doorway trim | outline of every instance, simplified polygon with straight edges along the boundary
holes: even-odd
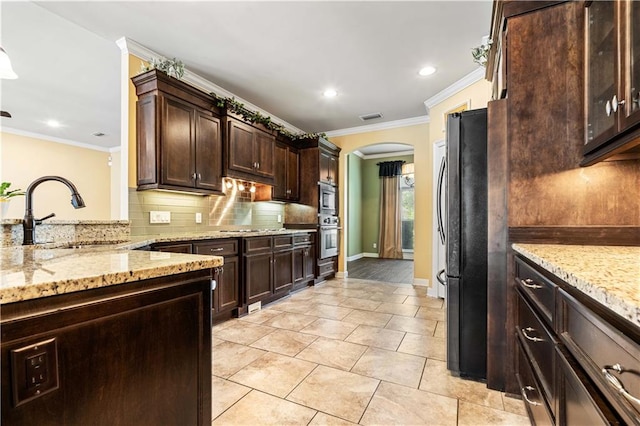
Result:
[[[432,199],[433,211],[432,218],[432,284],[427,291],[427,295],[433,297],[444,298],[446,293],[446,289],[437,279],[437,275],[439,268],[439,260],[444,258],[445,254],[445,250],[440,247],[438,235],[437,212],[436,213],[438,192],[438,175],[440,168],[441,161],[446,156],[446,143],[443,138],[433,144],[433,160]]]

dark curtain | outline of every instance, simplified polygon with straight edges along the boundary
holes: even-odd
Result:
[[[385,162],[376,163],[379,165],[379,177],[390,177],[402,175],[402,166],[406,161],[389,161]]]

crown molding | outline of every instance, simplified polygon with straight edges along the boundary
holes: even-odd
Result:
[[[209,81],[203,77],[185,68],[184,75],[181,80],[207,93],[214,92],[216,95],[230,98],[234,98],[245,105],[248,109],[271,117],[272,121],[283,126],[289,131],[293,133],[306,133],[306,132],[277,117],[265,110],[241,98],[229,91]],[[123,37],[115,42],[123,53],[127,53],[135,56],[143,60],[148,61],[152,58],[158,58],[164,56],[144,46],[129,38]]]
[[[70,140],[37,133],[33,132],[24,131],[22,130],[4,126],[2,126],[2,132],[5,133],[28,137],[36,139],[68,145],[103,152],[114,152],[114,148],[105,147],[79,142]],[[118,146],[118,150],[120,149]]]
[[[409,126],[427,123],[430,123],[430,117],[427,115],[411,118],[392,121],[387,122],[342,129],[323,132],[329,137],[333,137],[375,131]]]
[[[424,101],[425,108],[428,114],[432,107],[440,103],[469,86],[485,78],[485,70],[482,66],[478,68],[430,98]]]
[[[351,153],[352,154],[353,154],[357,156],[362,159],[364,159],[365,155],[361,152],[358,150],[356,150]]]

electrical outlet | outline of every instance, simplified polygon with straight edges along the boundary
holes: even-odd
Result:
[[[199,213],[195,213],[195,222],[198,224],[202,223],[202,214],[198,212]]]
[[[376,249],[377,247],[377,243],[373,243],[373,248]]]
[[[47,340],[16,349],[10,350],[11,362],[11,368],[13,392],[12,391],[14,405],[18,406],[59,388],[58,387],[59,378],[58,371],[57,346],[55,337]]]
[[[150,223],[153,224],[167,224],[171,222],[171,212],[169,211],[150,211]]]
[[[282,217],[279,213],[277,216],[277,222],[280,223],[282,222]]]

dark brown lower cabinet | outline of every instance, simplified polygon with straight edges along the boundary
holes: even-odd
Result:
[[[304,287],[315,279],[315,265],[316,261],[315,250],[315,234],[309,233],[294,236],[294,262],[293,266],[294,282],[293,290],[296,290]]]
[[[213,293],[213,307],[214,321],[222,320],[230,318],[234,314],[238,314],[232,311],[238,308],[240,298],[239,289],[239,272],[238,239],[216,239],[196,242],[193,243],[193,254],[200,254],[215,255],[224,257],[224,263],[218,274],[217,285]]]
[[[294,278],[294,264],[293,235],[278,235],[274,236],[248,237],[243,239],[244,249],[244,268],[246,292],[246,303],[250,304],[258,302],[268,303],[287,294],[293,286]]]
[[[1,424],[8,425],[151,425],[169,424],[211,425],[211,373],[211,270],[203,270],[2,305],[1,321]],[[25,350],[45,358],[46,371],[40,394],[30,391],[30,386],[24,378],[25,365],[15,360],[25,360]]]
[[[640,424],[640,406],[630,400],[640,397],[640,327],[624,319],[549,272],[516,254],[515,258],[516,326],[516,374],[521,393],[533,424],[581,425],[617,424]]]
[[[273,256],[270,251],[269,253],[252,255],[244,257],[245,285],[247,298],[246,303],[251,304],[260,301],[268,296],[272,295]]]

